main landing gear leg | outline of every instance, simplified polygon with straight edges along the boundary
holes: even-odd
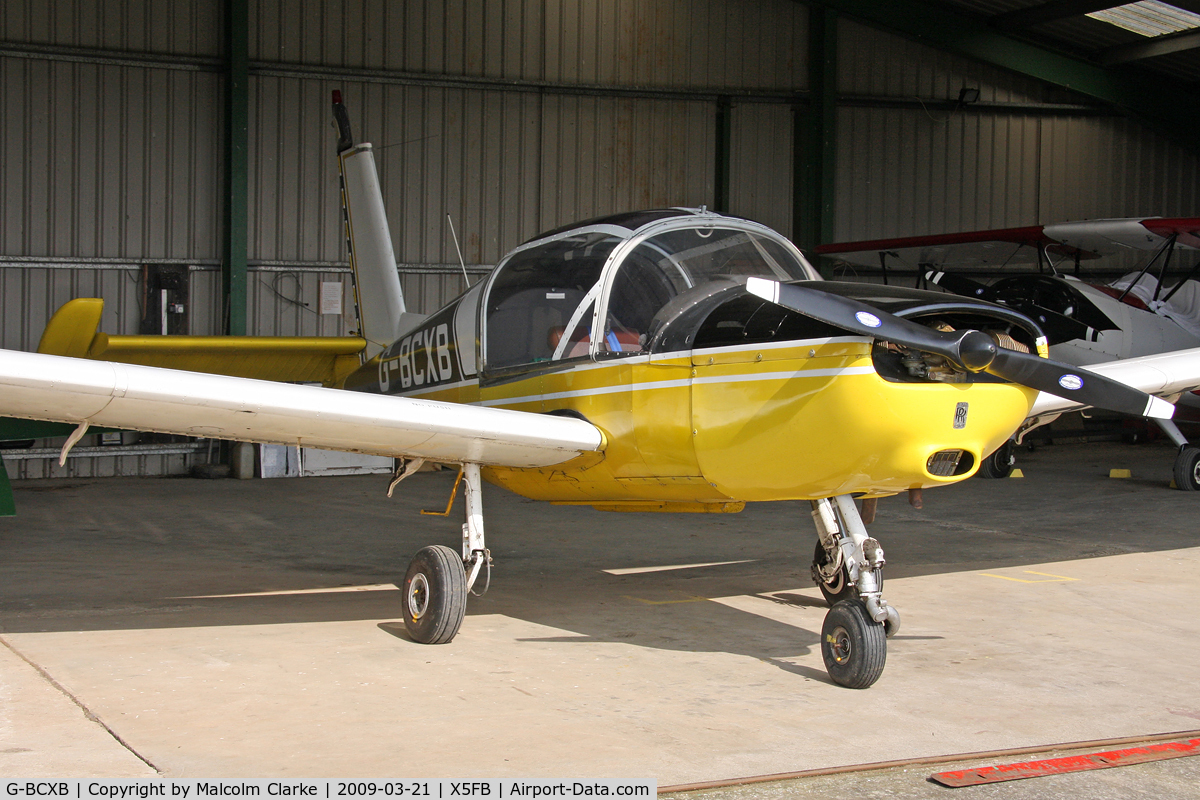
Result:
[[[831,678],[838,684],[852,688],[867,688],[880,677],[886,662],[886,638],[898,632],[900,622],[899,613],[882,598],[882,569],[885,563],[883,550],[878,541],[868,535],[851,496],[842,495],[835,498],[813,501],[812,515],[817,528],[819,540],[813,571],[815,581],[832,606],[822,626],[822,655]]]
[[[1186,491],[1195,491],[1200,490],[1200,448],[1190,444],[1172,420],[1156,419],[1154,420],[1178,448],[1178,453],[1173,468],[1174,484],[1176,488]]]
[[[485,546],[480,475],[478,464],[463,464],[463,475],[466,485],[466,521],[462,527],[463,545],[461,558],[452,548],[441,545],[428,546],[419,551],[410,562],[403,584],[405,628],[414,641],[429,644],[449,643],[458,632],[464,617],[467,599],[482,569],[486,567],[490,584],[491,557]]]

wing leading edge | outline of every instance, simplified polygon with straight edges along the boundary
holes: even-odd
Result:
[[[1087,369],[1113,379],[1157,397],[1167,398],[1200,388],[1200,348],[1189,349],[1089,365]],[[1029,416],[1034,417],[1050,413],[1080,409],[1087,406],[1043,392],[1038,395]]]
[[[232,440],[305,446],[382,455],[420,457],[443,462],[468,462],[495,466],[538,467],[562,463],[584,453],[601,450],[605,441],[598,427],[580,419],[225,376],[5,350],[0,350],[0,414],[31,419],[75,423]]]

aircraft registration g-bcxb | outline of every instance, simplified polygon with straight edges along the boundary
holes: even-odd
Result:
[[[448,643],[463,621],[468,594],[491,560],[484,536],[481,478],[532,499],[618,511],[737,512],[749,501],[810,500],[817,536],[812,575],[831,606],[822,629],[822,656],[834,682],[861,689],[878,680],[886,662],[886,636],[899,628],[899,615],[882,597],[883,548],[867,531],[854,501],[963,481],[1032,414],[1090,404],[1138,415],[1170,417],[1174,407],[1160,399],[1200,385],[1200,350],[1121,362],[1091,372],[1050,361],[1038,324],[1011,308],[967,298],[875,285],[825,282],[785,237],[757,223],[693,208],[623,213],[548,232],[514,249],[491,273],[447,306],[426,318],[405,313],[370,145],[354,145],[344,107],[335,95],[345,215],[364,347],[357,368],[328,388],[49,355],[48,351],[96,355],[118,338],[95,333],[96,312],[84,319],[64,307],[48,327],[40,354],[0,351],[0,414],[94,425],[402,456],[393,484],[413,473],[423,460],[460,464],[467,501],[461,553],[438,544],[417,552],[401,585],[405,628],[418,643]],[[223,336],[229,363],[254,341]]]

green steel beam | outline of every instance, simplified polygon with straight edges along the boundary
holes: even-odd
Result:
[[[836,112],[837,90],[837,12],[830,8],[812,7],[810,11],[808,49],[809,104],[796,107],[794,114],[793,240],[803,249],[810,249],[833,239],[834,199],[834,179],[837,153]]]
[[[247,330],[248,186],[249,46],[249,0],[225,0],[226,79],[225,84],[225,237],[222,264],[222,284],[225,309],[225,332],[230,335],[245,335]]]
[[[1195,29],[1172,34],[1166,34],[1142,40],[1109,47],[1099,53],[1096,59],[1098,63],[1107,66],[1121,64],[1143,59],[1200,48],[1200,30]]]
[[[806,0],[812,6],[833,9],[870,25],[904,35],[936,48],[997,66],[1071,90],[1117,107],[1194,150],[1200,148],[1200,104],[1187,84],[1164,75],[1147,76],[1144,72],[1118,68],[1107,68],[1008,36],[990,27],[985,19],[924,0]]]
[[[69,435],[78,426],[70,423],[47,422],[12,418],[0,417],[0,441],[18,441],[31,439],[64,437]]]
[[[995,15],[988,19],[988,24],[1002,30],[1017,30],[1083,15],[1123,5],[1125,0],[1052,0],[1038,5],[1021,8]]]
[[[732,105],[730,97],[719,97],[717,103],[715,152],[714,157],[714,201],[712,210],[718,213],[729,213],[730,204],[732,138]]]
[[[0,517],[15,516],[16,512],[15,501],[5,465],[2,458],[0,458]]]

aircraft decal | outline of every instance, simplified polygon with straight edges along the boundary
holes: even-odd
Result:
[[[427,320],[416,330],[400,338],[381,353],[378,368],[378,385],[376,391],[383,394],[400,394],[424,387],[445,388],[444,384],[463,382],[456,352],[457,348],[451,309],[445,309]],[[366,385],[363,390],[371,390]]]
[[[965,429],[969,407],[969,402],[957,402],[954,421],[953,425],[954,429]]]

